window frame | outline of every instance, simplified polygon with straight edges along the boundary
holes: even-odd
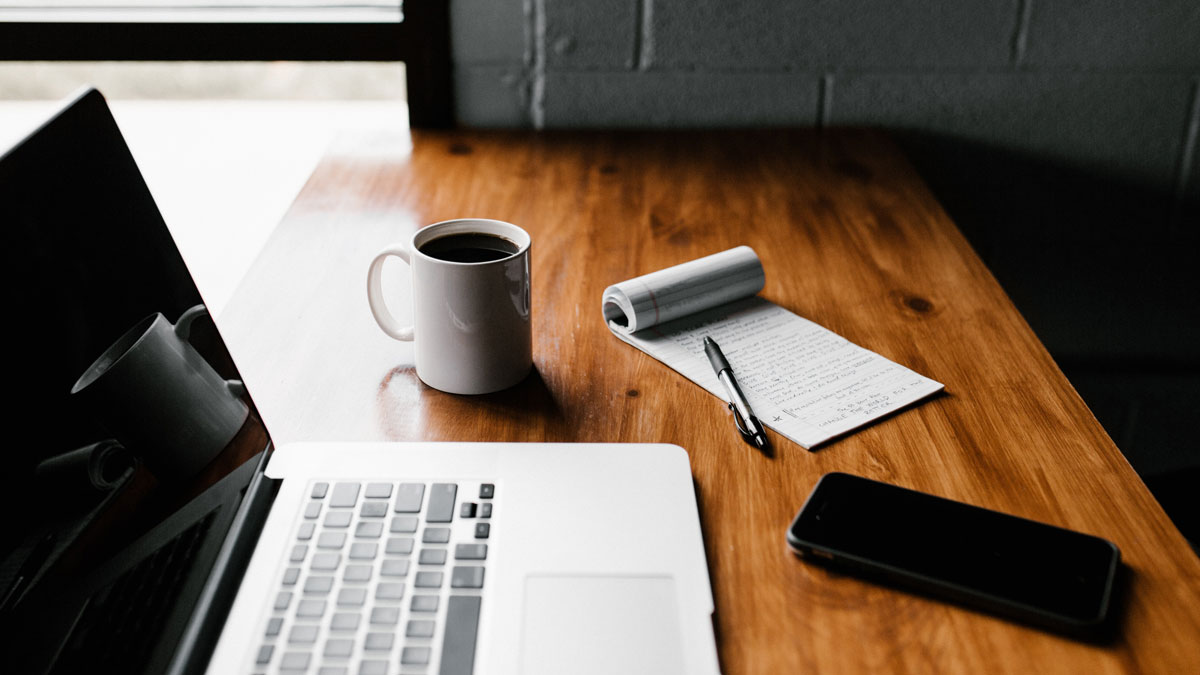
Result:
[[[410,125],[414,127],[447,127],[453,124],[448,11],[447,0],[412,0],[404,3],[404,20],[396,23],[207,22],[0,22],[0,61],[403,61],[405,65]]]

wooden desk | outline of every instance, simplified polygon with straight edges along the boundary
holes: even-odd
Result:
[[[599,134],[582,133],[442,132],[347,143],[325,157],[219,320],[276,442],[307,440],[611,441],[677,443],[690,451],[716,601],[716,626],[725,673],[872,672],[1196,672],[1200,667],[1200,563],[991,276],[907,162],[885,137],[869,131],[804,132]],[[778,455],[771,460],[741,444],[722,402],[609,333],[601,320],[600,293],[610,283],[741,244],[753,246],[767,270],[765,297],[946,385],[947,393],[810,453],[774,434]],[[819,476],[837,469],[1106,537],[1118,545],[1132,574],[1120,638],[1109,647],[1083,644],[970,611],[833,574],[795,559],[784,547],[784,529]],[[413,372],[411,348],[384,336],[372,321],[365,298],[366,267],[376,251],[425,224],[469,215],[517,222],[533,235],[534,375],[511,391],[480,397],[451,396],[422,386]]]

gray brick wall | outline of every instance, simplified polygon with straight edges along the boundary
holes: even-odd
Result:
[[[814,125],[817,119],[818,76],[807,73],[768,72],[649,72],[551,71],[546,74],[542,106],[548,126],[569,126],[615,128],[694,128],[771,125]],[[761,96],[761,92],[773,92],[770,97]]]
[[[523,127],[532,125],[531,104],[535,72],[533,68],[535,47],[532,0],[450,0],[451,39],[456,115],[460,124],[479,127]]]
[[[690,127],[858,124],[969,139],[1173,193],[1177,220],[1200,198],[1196,143],[1200,68],[1200,3],[1184,0],[1054,2],[1050,0],[739,0],[451,0],[451,14],[458,117],[463,125],[510,127]]]
[[[744,0],[737,2],[714,0],[646,0],[653,56],[648,66],[657,69],[797,69],[821,71],[854,68],[936,68],[997,67],[1007,64],[1018,0],[842,0],[836,3],[820,0]]]
[[[623,72],[635,68],[640,48],[641,4],[630,0],[591,0],[586,2],[539,2],[538,6],[544,8],[545,30],[542,34],[546,53],[545,63],[547,71],[580,70]]]
[[[1042,67],[1081,67],[1123,70],[1128,69],[1173,70],[1196,73],[1200,68],[1200,3],[1183,0],[1142,0],[1138,2],[1119,0],[1032,0],[1029,14],[1028,42],[1023,61],[1026,65]]]

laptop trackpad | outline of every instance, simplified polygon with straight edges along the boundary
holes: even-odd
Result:
[[[525,581],[525,611],[521,663],[521,672],[526,674],[561,673],[590,674],[610,673],[683,674],[684,667],[674,578],[665,576],[642,577],[622,576],[530,576]]]

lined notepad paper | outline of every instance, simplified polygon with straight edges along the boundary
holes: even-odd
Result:
[[[809,449],[943,389],[943,385],[862,347],[755,294],[762,288],[764,279],[758,257],[747,247],[742,247],[614,285],[604,292],[604,316],[615,336],[649,354],[723,400],[726,395],[704,352],[703,340],[706,335],[718,342],[760,421],[777,432]],[[692,286],[686,282],[690,275],[696,280]],[[668,320],[654,322],[655,315]],[[730,288],[738,290],[731,300]],[[690,311],[677,311],[682,304]]]

